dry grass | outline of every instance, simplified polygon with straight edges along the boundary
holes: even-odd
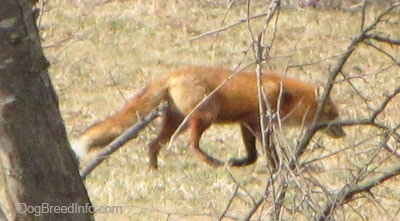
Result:
[[[226,8],[206,1],[149,1],[141,0],[101,2],[81,0],[77,1],[56,0],[47,2],[41,22],[41,32],[46,55],[52,64],[50,73],[59,95],[61,111],[70,136],[75,137],[91,124],[106,117],[122,106],[127,99],[152,79],[170,70],[189,65],[223,66],[231,69],[244,59],[244,65],[253,60],[251,53],[244,55],[252,40],[245,24],[233,28],[220,34],[217,38],[210,36],[189,43],[189,39],[202,33],[220,27]],[[244,216],[252,206],[252,201],[263,193],[268,173],[261,159],[256,165],[238,169],[213,169],[199,162],[187,148],[185,134],[181,135],[173,150],[163,150],[160,155],[160,170],[155,172],[148,172],[146,143],[154,136],[157,125],[143,132],[139,138],[127,144],[93,172],[85,182],[93,205],[124,205],[123,214],[96,214],[96,220],[197,220],[215,220],[224,210],[239,184],[240,188],[226,216],[236,219]],[[331,66],[335,64],[337,55],[342,53],[360,27],[360,12],[350,12],[306,9],[281,11],[275,41],[271,53],[273,57],[268,67],[282,73],[287,65],[311,64],[289,69],[287,75],[317,83],[323,83]],[[312,166],[317,169],[307,176],[318,179],[333,191],[341,187],[356,168],[364,164],[370,155],[367,151],[379,143],[378,130],[368,127],[355,126],[347,129],[348,137],[343,140],[333,140],[319,134],[311,146],[323,146],[304,156],[305,161],[343,149],[339,154],[316,161]],[[358,49],[343,70],[350,76],[366,75],[351,81],[368,100],[371,108],[375,107],[384,96],[400,85],[399,67],[394,67],[384,71],[380,71],[391,63],[389,59],[364,45]],[[394,178],[374,190],[378,200],[358,200],[338,212],[337,220],[350,220],[364,218],[369,220],[398,218],[400,191],[397,186],[398,179]],[[201,146],[215,156],[224,159],[243,154],[238,128],[229,125],[212,127],[204,136]],[[342,82],[335,85],[333,97],[339,105],[344,119],[358,119],[368,117],[366,104],[348,83]],[[390,105],[379,120],[388,125],[398,125],[400,120],[400,100],[398,96]],[[388,33],[391,37],[399,39],[400,16],[398,12],[390,16],[376,31]],[[246,17],[245,7],[234,7],[229,13],[224,25]],[[298,130],[286,132],[286,146],[292,146]],[[368,8],[367,21],[372,21],[381,8]],[[399,47],[382,46],[396,58],[400,57]],[[251,13],[267,12],[267,5],[255,5]],[[396,160],[382,154],[379,159],[387,165]],[[262,24],[262,19],[250,22],[256,32]],[[264,220],[269,216],[265,211],[254,216]],[[297,215],[294,219],[305,220]]]

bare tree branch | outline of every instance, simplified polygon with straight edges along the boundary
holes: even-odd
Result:
[[[223,219],[228,211],[234,199],[235,198],[240,187],[240,185],[236,185],[236,187],[234,191],[234,192],[229,200],[227,205],[226,207],[219,217],[218,220],[219,221],[223,220]]]
[[[320,129],[324,128],[330,125],[335,126],[347,126],[364,125],[368,125],[376,127],[380,129],[390,130],[389,129],[389,128],[381,123],[377,123],[376,120],[379,114],[383,112],[388,104],[393,100],[393,98],[400,94],[400,87],[397,87],[391,94],[387,95],[378,108],[374,110],[370,117],[366,119],[354,120],[346,120],[329,123],[321,123],[317,124],[312,128],[316,131]]]
[[[262,29],[258,35],[256,43],[251,30],[250,24],[248,21],[248,29],[253,39],[254,45],[253,51],[256,62],[257,88],[258,93],[259,111],[261,131],[261,136],[262,146],[268,161],[270,172],[275,173],[278,167],[277,152],[273,144],[272,136],[272,126],[269,121],[272,119],[273,112],[269,102],[265,95],[265,91],[262,80],[261,75],[261,64],[267,60],[269,53],[270,49],[274,42],[275,38],[272,39],[269,45],[264,44],[264,39],[268,26],[272,20],[275,14],[278,20],[280,1],[277,1],[272,1]],[[250,2],[248,0],[248,13],[249,15]],[[273,34],[275,37],[276,28]],[[267,116],[270,119],[266,119]]]
[[[251,211],[246,216],[245,220],[249,220],[258,209],[264,201],[264,197],[272,193],[275,202],[273,205],[274,212],[273,213],[273,220],[279,220],[279,216],[281,209],[283,197],[276,199],[276,191],[274,184],[277,177],[273,175],[275,174],[280,166],[275,145],[273,143],[272,131],[273,129],[271,122],[269,122],[273,114],[270,104],[266,97],[261,76],[261,64],[267,60],[271,48],[274,43],[277,23],[281,1],[279,0],[272,1],[265,19],[263,27],[259,33],[257,38],[254,37],[251,29],[249,13],[250,15],[250,1],[248,1],[247,12],[248,17],[247,22],[248,28],[253,40],[253,52],[256,63],[257,85],[261,133],[262,148],[265,153],[269,166],[270,176],[265,191],[265,195],[258,200]],[[265,45],[265,41],[264,37],[268,27],[274,15],[276,19],[275,26],[273,33],[273,37],[269,45]],[[282,187],[281,192],[285,192],[287,187],[283,181],[281,187]],[[269,119],[266,119],[267,115]]]
[[[360,193],[364,192],[368,192],[374,187],[390,179],[391,178],[400,174],[400,165],[396,165],[387,169],[387,171],[378,176],[373,179],[369,179],[366,181],[362,183],[357,185],[345,192],[341,193],[335,197],[333,198],[338,199],[340,199],[340,201],[336,201],[330,202],[326,205],[322,215],[317,219],[321,221],[326,220],[334,210],[345,203],[351,200],[352,200],[353,196]]]
[[[381,21],[381,19],[396,7],[400,5],[400,4],[394,4],[388,8],[380,14],[378,16],[370,25],[363,30],[361,32],[358,36],[356,36],[347,48],[346,52],[342,55],[336,65],[329,74],[327,82],[325,83],[324,90],[321,96],[321,101],[319,102],[315,118],[314,119],[312,125],[316,125],[320,118],[323,110],[324,105],[327,100],[335,82],[336,77],[341,71],[350,56],[354,51],[357,47],[357,45],[365,40],[368,32],[375,28],[377,24]],[[298,144],[294,155],[291,164],[291,168],[294,168],[296,159],[302,154],[314,135],[317,130],[316,130],[315,126],[311,126],[306,132],[306,133],[302,140]]]
[[[218,33],[229,29],[237,25],[239,25],[243,23],[247,22],[250,20],[261,18],[267,15],[267,13],[260,13],[262,14],[255,15],[248,18],[242,19],[236,22],[214,30],[206,32],[200,35],[194,37],[190,39],[190,42],[192,42],[199,39],[209,35],[217,34]]]
[[[263,195],[262,197],[261,197],[256,201],[254,206],[251,209],[246,215],[243,219],[245,221],[249,221],[251,218],[259,208],[262,204],[264,202],[265,198]]]
[[[0,208],[0,220],[5,221],[7,221],[8,220],[5,214],[5,213],[1,207]]]
[[[394,134],[396,129],[391,128],[383,122],[377,122],[378,116],[386,109],[388,104],[393,102],[394,97],[400,94],[400,87],[396,88],[394,91],[387,95],[375,109],[370,108],[367,100],[364,100],[372,113],[368,114],[367,119],[355,120],[348,120],[326,124],[319,124],[319,118],[324,106],[334,85],[337,83],[336,78],[341,72],[347,61],[359,45],[367,40],[372,39],[382,42],[397,45],[396,40],[385,38],[375,35],[369,34],[383,18],[388,13],[400,4],[394,4],[378,15],[376,19],[369,25],[363,24],[360,32],[350,43],[345,52],[340,56],[335,66],[330,72],[327,80],[325,84],[325,89],[320,99],[316,116],[311,127],[307,130],[305,135],[299,142],[292,157],[286,166],[268,179],[263,196],[256,200],[255,204],[247,214],[244,220],[250,220],[253,215],[260,209],[266,200],[271,198],[271,220],[277,220],[281,219],[283,209],[287,209],[285,201],[285,197],[287,197],[287,191],[289,191],[293,182],[296,188],[304,199],[300,204],[294,205],[299,208],[305,206],[315,213],[321,213],[322,220],[334,213],[336,209],[351,200],[356,198],[352,197],[358,193],[368,191],[373,187],[384,181],[398,174],[400,169],[396,167],[383,175],[370,179],[370,175],[371,171],[366,169],[371,165],[373,161],[383,149],[390,150],[384,146],[390,137]],[[372,150],[373,154],[369,161],[359,170],[358,174],[353,177],[352,185],[345,185],[339,193],[334,196],[324,185],[318,185],[327,198],[326,206],[321,207],[318,203],[318,200],[312,198],[311,191],[307,186],[304,187],[298,179],[304,179],[300,173],[304,170],[292,170],[295,168],[300,168],[304,165],[298,165],[297,159],[301,156],[303,152],[317,131],[330,125],[350,126],[357,125],[369,125],[385,131],[383,140],[378,148]],[[261,62],[261,57],[260,49],[263,49],[261,44],[263,35],[261,33],[258,39],[258,45],[259,49],[256,58],[257,63]],[[311,202],[304,202],[311,199]],[[398,156],[397,151],[394,156]],[[277,192],[271,195],[275,190]],[[314,182],[319,182],[315,179]],[[363,180],[361,184],[358,183]],[[363,17],[363,23],[365,18]]]
[[[400,86],[398,87],[397,87],[395,91],[391,94],[386,97],[386,98],[381,104],[379,108],[375,110],[371,117],[371,121],[375,121],[376,117],[383,111],[391,100],[400,93]]]
[[[377,34],[366,34],[365,37],[366,38],[375,40],[380,42],[387,43],[391,45],[400,45],[400,40],[396,39],[394,39],[383,37]]]
[[[111,143],[92,161],[81,171],[81,178],[84,180],[91,171],[92,171],[111,154],[121,147],[123,145],[130,140],[136,137],[141,129],[142,129],[146,126],[153,120],[160,115],[160,113],[168,107],[167,103],[163,103],[149,114],[145,116],[142,120],[138,122],[127,130],[121,135],[118,137]]]
[[[382,49],[376,45],[371,42],[367,41],[364,42],[364,43],[369,46],[373,47],[375,49],[379,52],[390,58],[395,64],[395,65],[400,66],[400,61],[397,61],[395,57],[391,55],[386,51]],[[391,66],[393,66],[392,64]]]
[[[231,75],[230,75],[219,85],[199,102],[183,120],[172,136],[171,136],[167,149],[171,149],[171,147],[176,138],[182,131],[185,126],[194,113],[206,102],[213,96],[226,84],[239,73],[250,65],[248,65],[242,68],[239,68],[239,66],[233,71]]]

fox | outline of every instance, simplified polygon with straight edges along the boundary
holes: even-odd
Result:
[[[215,67],[190,66],[162,76],[154,80],[146,86],[130,99],[122,109],[106,119],[91,126],[72,142],[72,148],[78,158],[82,158],[91,148],[105,146],[111,142],[139,120],[141,116],[145,116],[163,102],[167,102],[167,107],[161,114],[161,127],[155,139],[150,142],[148,146],[149,165],[151,169],[158,169],[158,155],[161,148],[167,143],[187,116],[183,129],[189,131],[189,146],[201,161],[213,167],[219,167],[226,163],[211,156],[200,148],[200,140],[203,133],[213,124],[229,124],[234,123],[239,124],[246,153],[246,157],[229,159],[229,165],[235,167],[252,165],[257,159],[256,139],[261,140],[261,133],[257,77],[254,71],[241,71],[232,77],[232,70]],[[316,92],[318,87],[312,84],[288,77],[283,77],[270,71],[261,74],[261,80],[268,106],[273,111],[279,114],[282,125],[291,126],[310,126],[316,114],[319,96]],[[338,109],[330,97],[328,98],[321,113],[319,123],[326,123],[324,130],[327,135],[334,138],[340,138],[347,135],[341,126],[328,124],[338,119],[339,115]]]

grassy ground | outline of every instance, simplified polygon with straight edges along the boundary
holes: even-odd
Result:
[[[239,25],[217,35],[205,37],[191,42],[190,39],[200,34],[220,27],[227,8],[206,1],[149,1],[141,0],[101,2],[97,1],[77,1],[55,0],[47,3],[44,9],[40,27],[46,54],[52,65],[50,70],[52,79],[59,95],[62,114],[70,137],[75,137],[91,124],[108,116],[124,105],[127,99],[150,81],[170,70],[189,65],[221,66],[232,69],[243,60],[242,67],[253,60],[252,53],[244,54],[253,40],[245,24]],[[256,165],[237,169],[213,169],[199,162],[188,149],[185,134],[181,135],[173,150],[163,150],[160,155],[160,170],[155,172],[149,172],[146,145],[154,136],[157,129],[157,123],[144,131],[138,139],[130,142],[94,171],[85,182],[93,204],[123,206],[123,214],[96,214],[96,220],[184,220],[215,220],[224,210],[239,183],[240,187],[227,216],[235,219],[242,218],[253,206],[253,201],[263,193],[268,172],[261,159]],[[337,60],[337,55],[343,52],[360,27],[360,11],[350,12],[331,10],[300,9],[280,11],[276,39],[271,51],[272,57],[267,67],[282,74],[288,65],[302,65],[288,69],[287,75],[319,84],[325,82],[329,70]],[[303,160],[311,160],[318,156],[341,150],[339,154],[319,160],[312,164],[316,169],[311,176],[320,180],[333,191],[344,184],[353,170],[364,163],[368,158],[367,150],[379,142],[378,132],[369,127],[347,127],[348,137],[343,140],[333,140],[319,134],[311,145],[324,147],[305,155]],[[363,45],[348,62],[343,71],[350,76],[366,75],[362,78],[356,78],[351,81],[368,100],[368,107],[375,107],[384,96],[400,84],[399,67],[380,71],[390,64],[391,60]],[[373,200],[358,200],[339,212],[338,220],[364,217],[369,220],[398,218],[400,190],[395,186],[399,179],[393,179],[376,190],[379,197],[379,204]],[[214,156],[224,159],[244,154],[237,126],[213,126],[204,136],[201,146]],[[364,102],[348,82],[344,81],[334,87],[333,97],[340,107],[343,120],[367,118],[369,111]],[[387,109],[379,120],[388,125],[397,125],[400,120],[400,98],[396,99]],[[399,39],[400,16],[398,12],[390,16],[377,30]],[[222,26],[246,17],[245,6],[238,6],[230,10]],[[286,134],[287,146],[293,145],[299,130],[287,130]],[[368,8],[366,19],[370,23],[379,12],[381,8]],[[400,48],[381,45],[396,58],[400,57]],[[258,4],[251,9],[254,14],[268,11],[267,5]],[[261,19],[250,22],[255,33],[263,24]],[[255,216],[264,221],[268,215],[265,211]],[[87,163],[95,154],[90,154],[81,164]],[[267,37],[271,38],[273,29],[269,29]],[[295,216],[295,220],[305,217]]]

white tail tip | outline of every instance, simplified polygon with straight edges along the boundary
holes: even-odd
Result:
[[[89,148],[88,147],[88,146],[84,140],[84,139],[80,138],[82,139],[73,140],[71,143],[71,147],[75,154],[77,158],[81,158],[87,154]]]

